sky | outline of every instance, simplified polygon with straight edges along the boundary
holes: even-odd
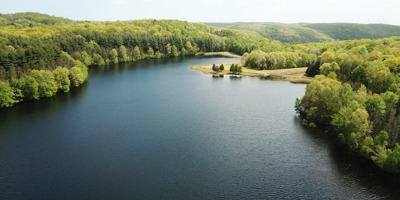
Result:
[[[326,23],[339,22],[360,23],[365,24],[376,23],[400,25],[400,0],[198,0],[194,1],[190,0],[0,0],[0,13],[31,12],[37,12],[78,20],[110,21],[140,19],[175,19],[194,22],[266,22],[299,23],[303,22],[312,23]]]

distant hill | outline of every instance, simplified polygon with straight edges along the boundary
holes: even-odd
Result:
[[[342,23],[334,23],[324,24],[309,24],[303,25],[303,27],[312,28],[333,38],[336,40],[343,40],[366,39],[376,39],[395,36],[400,36],[400,26],[389,25],[383,24],[370,24],[364,25],[366,24]]]
[[[325,34],[322,33],[310,28],[294,25],[270,24],[236,24],[238,25],[233,25],[226,28],[247,31],[253,31],[264,37],[268,38],[272,38],[274,40],[278,40],[285,43],[302,43],[317,42],[330,41],[334,39]]]
[[[0,27],[9,26],[9,25],[13,25],[21,27],[25,27],[30,26],[30,27],[47,25],[72,25],[77,24],[83,22],[76,21],[69,19],[61,17],[50,16],[50,15],[38,13],[30,12],[23,12],[25,13],[5,14],[1,14],[0,12]]]
[[[302,23],[294,24],[272,23],[246,22],[242,23],[238,21],[233,23],[204,23],[208,25],[219,27],[225,27],[229,29],[242,30],[255,32],[264,37],[273,39],[274,40],[278,40],[285,43],[296,43],[319,42],[333,40],[343,40],[366,39],[376,39],[396,36],[400,36],[400,26],[381,24],[366,24],[344,23]]]
[[[266,24],[263,22],[233,22],[229,23],[219,22],[204,22],[202,23],[210,26],[211,26],[223,28],[227,28],[227,27],[235,25],[248,24]],[[284,24],[282,23],[278,23],[271,22],[267,23],[267,24]],[[287,25],[289,25],[288,23]]]

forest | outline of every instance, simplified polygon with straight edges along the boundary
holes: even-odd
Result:
[[[0,27],[0,107],[9,107],[21,101],[35,100],[52,96],[59,92],[68,92],[70,88],[76,87],[85,82],[88,76],[87,70],[91,66],[107,65],[115,63],[136,61],[144,59],[185,56],[193,56],[203,52],[230,51],[239,54],[257,49],[261,49],[265,51],[276,51],[282,47],[280,42],[263,38],[254,34],[250,34],[239,31],[215,28],[199,23],[174,20],[156,20],[152,19],[110,22],[76,22],[67,19],[36,13],[19,13],[15,14],[0,15],[0,19],[6,26]]]
[[[229,29],[238,30],[242,30],[253,31],[266,38],[272,38],[270,39],[281,41],[281,42],[290,44],[295,43],[321,42],[334,40],[333,38],[326,34],[314,29],[301,26],[281,24],[239,24],[237,25],[233,25],[228,27]]]
[[[400,173],[400,88],[400,36],[373,40],[368,39],[285,45],[278,41],[267,39],[252,33],[208,26],[203,24],[174,20],[156,20],[152,19],[110,22],[79,22],[36,13],[11,14],[0,15],[0,20],[3,24],[0,30],[0,108],[10,107],[19,102],[51,97],[59,92],[65,92],[84,83],[88,77],[88,70],[91,66],[106,65],[122,62],[134,62],[144,59],[152,59],[174,57],[193,56],[203,52],[230,51],[241,55],[246,67],[262,70],[288,68],[307,67],[307,75],[315,78],[307,87],[304,97],[296,100],[295,110],[304,116],[303,124],[313,127],[324,127],[335,133],[340,143],[356,154],[361,155],[375,163],[379,167],[391,173]],[[240,72],[241,68],[231,67],[232,73]],[[216,71],[223,70],[223,66],[212,68]]]
[[[45,14],[30,12],[23,12],[25,13],[5,14],[1,14],[0,12],[0,27],[3,27],[12,25],[16,27],[25,27],[29,26],[30,27],[48,25],[72,25],[81,23],[85,23],[82,21],[75,21],[65,18],[52,16]]]
[[[269,38],[280,41],[287,44],[306,43],[315,42],[321,42],[333,40],[344,40],[367,39],[378,39],[396,36],[400,36],[400,26],[381,24],[367,24],[345,23],[304,23],[294,24],[272,23],[260,23],[251,22],[247,23],[204,23],[211,26],[222,27],[235,30],[250,31],[256,33],[266,38]]]
[[[359,40],[340,42],[329,42],[292,46],[294,51],[306,52],[310,49],[322,49],[319,53],[314,55],[319,57],[314,64],[308,66],[307,72],[308,76],[315,76],[314,80],[307,86],[304,98],[296,100],[295,109],[305,117],[303,124],[313,127],[318,126],[327,128],[336,134],[339,142],[353,152],[373,161],[379,167],[391,173],[400,173],[400,147],[399,143],[400,121],[400,79],[399,75],[400,69],[400,37],[393,37],[376,40]]]
[[[368,159],[387,172],[400,173],[400,100],[400,37],[392,37],[375,40],[328,41],[321,43],[315,43],[288,45],[276,52],[266,52],[258,50],[243,54],[242,58],[245,62],[246,67],[263,70],[268,69],[307,67],[307,75],[315,78],[306,88],[306,93],[302,99],[296,99],[295,110],[304,116],[303,124],[307,126],[325,128],[336,134],[340,143],[351,151]]]
[[[344,23],[329,23],[325,24],[319,23],[313,24],[305,24],[301,26],[313,29],[325,34],[331,37],[336,40],[343,40],[366,39],[377,39],[390,37],[395,36],[400,36],[400,26],[391,25],[383,24],[366,24]]]

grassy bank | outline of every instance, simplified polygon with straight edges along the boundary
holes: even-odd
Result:
[[[226,57],[237,58],[241,58],[241,56],[231,52],[210,52],[208,53],[202,53],[203,56],[221,56]]]

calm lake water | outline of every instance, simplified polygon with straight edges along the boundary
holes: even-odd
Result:
[[[20,104],[8,109],[0,109],[0,199],[240,199],[274,199],[278,198],[299,199],[400,199],[399,180],[381,174],[367,162],[341,151],[337,146],[333,137],[322,131],[301,126],[301,119],[294,111],[295,98],[304,96],[306,85],[292,84],[288,82],[264,80],[248,77],[237,79],[228,77],[214,78],[189,68],[194,65],[239,61],[231,58],[179,58],[167,60],[153,60],[90,69],[89,81],[81,87],[49,99]]]

